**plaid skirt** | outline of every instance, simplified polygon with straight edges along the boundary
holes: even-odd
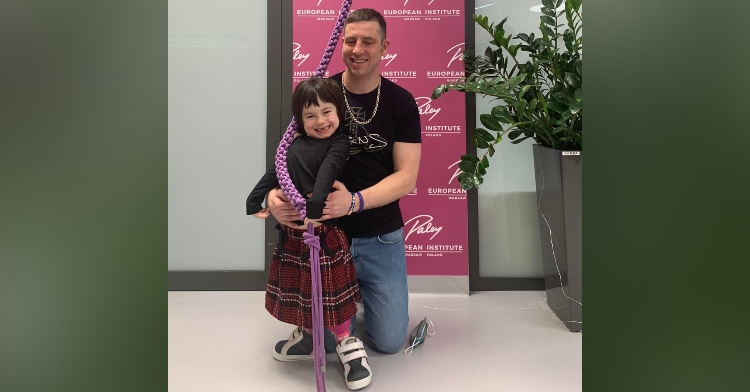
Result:
[[[275,227],[280,230],[279,237],[270,265],[265,302],[266,310],[277,319],[283,322],[312,329],[311,271],[309,246],[304,243],[303,236],[304,230],[294,229],[281,225]],[[340,228],[323,224],[315,229],[315,234],[321,238],[320,263],[324,325],[328,327],[342,324],[357,313],[357,302],[360,298],[356,274],[350,251],[347,237]]]

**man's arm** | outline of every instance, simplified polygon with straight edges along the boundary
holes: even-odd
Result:
[[[421,156],[421,143],[413,143],[395,142],[393,149],[394,173],[369,188],[360,191],[365,204],[363,209],[372,209],[388,204],[399,199],[415,189]],[[341,182],[335,182],[334,187],[335,191],[329,194],[323,213],[322,220],[345,216],[348,212],[351,201],[351,194]],[[359,198],[355,198],[355,211],[360,210]]]
[[[365,204],[364,209],[376,208],[390,203],[401,198],[415,189],[421,156],[421,143],[411,143],[395,142],[393,151],[394,169],[394,173],[385,178],[375,185],[361,191]],[[359,209],[359,201],[357,197],[355,208]]]

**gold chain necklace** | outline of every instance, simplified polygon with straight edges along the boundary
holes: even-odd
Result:
[[[346,106],[352,120],[356,123],[360,125],[365,125],[370,123],[374,118],[377,112],[378,106],[379,106],[379,102],[381,87],[382,78],[379,78],[379,81],[377,91],[376,102],[374,110],[372,115],[370,119],[364,122],[361,122],[357,119],[350,106],[346,94],[346,90],[345,85],[343,79],[343,73],[342,75],[342,89],[344,96]]]

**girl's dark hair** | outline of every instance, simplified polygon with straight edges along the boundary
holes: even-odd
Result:
[[[304,134],[302,116],[303,109],[313,105],[318,106],[318,100],[324,102],[333,104],[336,108],[339,119],[340,126],[344,124],[344,113],[345,108],[343,100],[343,93],[338,84],[332,80],[327,78],[312,77],[299,83],[292,94],[291,107],[293,115],[298,125],[298,131]]]

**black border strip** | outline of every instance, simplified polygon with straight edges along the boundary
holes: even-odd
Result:
[[[168,271],[168,291],[266,291],[267,275],[266,271]]]

